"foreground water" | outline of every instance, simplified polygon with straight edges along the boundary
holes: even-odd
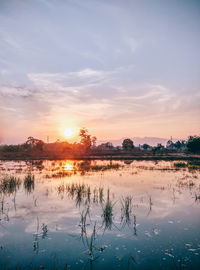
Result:
[[[7,269],[199,269],[200,257],[200,174],[199,170],[175,169],[172,162],[160,162],[142,161],[126,162],[94,161],[90,162],[82,161],[50,161],[22,162],[0,162],[1,177],[0,200],[0,269]],[[15,182],[5,182],[12,176],[16,176]]]

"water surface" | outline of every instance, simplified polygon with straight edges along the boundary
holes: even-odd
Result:
[[[172,162],[135,161],[131,162],[107,161],[74,161],[64,160],[66,161],[9,162],[1,161],[0,166],[1,177],[0,200],[0,263],[1,269],[199,269],[200,260],[200,172],[196,170],[189,170],[185,168],[175,169]],[[2,184],[3,178],[13,176],[20,178],[15,186]],[[28,175],[32,181],[26,181]]]

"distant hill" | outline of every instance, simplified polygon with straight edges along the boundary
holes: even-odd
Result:
[[[159,142],[160,143],[164,145],[166,145],[166,144],[169,139],[170,138],[165,139],[167,138],[150,137],[132,137],[134,138],[129,138],[133,140],[135,146],[138,146],[140,144],[144,144],[144,143],[148,144],[152,146],[156,146]],[[115,146],[117,146],[121,145],[123,141],[126,138],[120,138],[122,139],[115,140],[99,141],[97,141],[98,144],[105,143],[109,141],[110,142]],[[176,141],[180,139],[174,138],[173,141]]]

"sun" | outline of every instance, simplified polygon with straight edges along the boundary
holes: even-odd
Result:
[[[64,136],[67,138],[69,138],[73,137],[74,133],[75,132],[71,129],[73,128],[65,128],[64,132]]]

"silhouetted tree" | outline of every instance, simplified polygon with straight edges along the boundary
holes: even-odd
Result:
[[[37,150],[42,151],[43,149],[44,143],[43,141],[32,137],[28,137],[27,142],[26,140],[26,145],[30,146],[31,148]]]
[[[164,146],[163,145],[159,143],[159,145],[158,143],[156,147],[158,151],[163,150],[164,150]]]
[[[166,148],[171,149],[174,147],[174,144],[172,140],[168,140],[166,146]]]
[[[181,140],[179,140],[175,142],[174,145],[177,150],[179,150],[185,148],[186,144],[184,140],[179,141]]]
[[[84,128],[80,130],[79,135],[81,137],[81,141],[80,141],[83,146],[84,146],[86,150],[89,150],[91,148],[92,142],[91,135],[88,134],[88,130]]]
[[[157,144],[157,146],[152,148],[152,149],[153,154],[157,154],[155,153],[160,152],[164,150],[166,148],[161,144]]]
[[[145,151],[146,150],[150,148],[151,146],[147,144],[143,144],[142,147]]]
[[[172,140],[169,140],[167,143],[166,147],[167,149],[178,150],[184,149],[186,144],[184,140],[179,141],[181,140],[179,140],[174,143],[173,144]]]
[[[198,136],[190,136],[187,142],[186,146],[188,151],[193,153],[197,153],[200,152],[200,137]]]
[[[122,145],[123,149],[128,150],[130,150],[134,148],[134,145],[132,140],[128,138],[126,139],[124,139]]]
[[[106,150],[108,149],[111,150],[114,148],[113,144],[110,142],[105,142],[107,143],[103,143],[98,146],[99,149]]]

